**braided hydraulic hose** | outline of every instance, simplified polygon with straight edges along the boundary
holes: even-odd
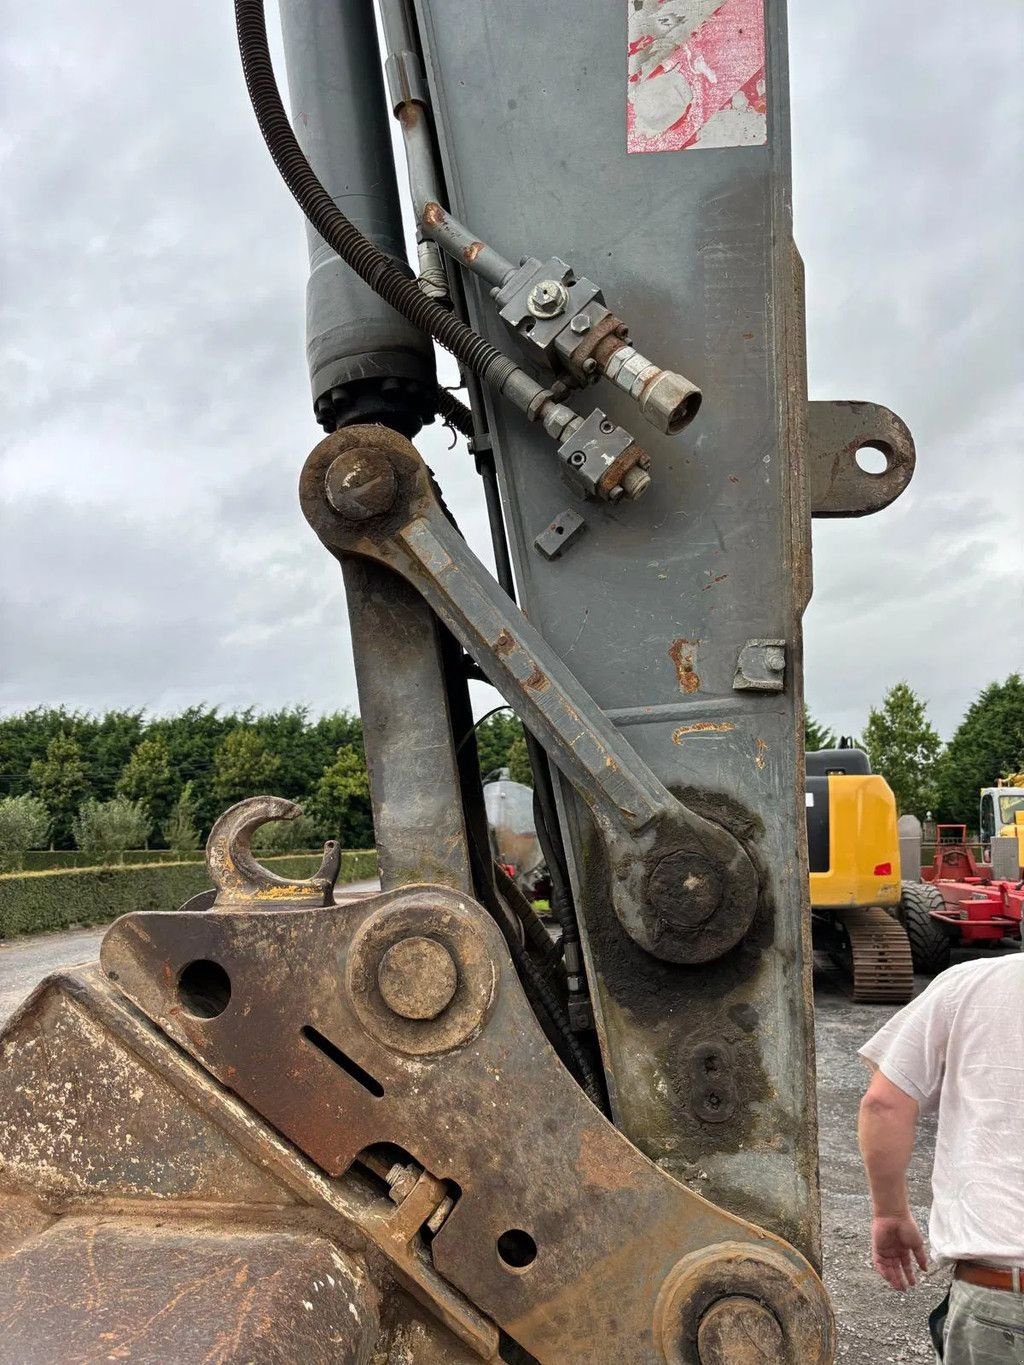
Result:
[[[342,213],[317,177],[299,145],[283,105],[274,74],[267,38],[263,0],[235,0],[234,6],[239,49],[247,88],[264,140],[284,180],[302,210],[325,242],[382,298],[416,326],[430,335],[472,372],[499,391],[518,366],[486,340],[422,292],[385,253],[380,250]],[[462,431],[466,408],[452,400],[443,404],[442,415]]]

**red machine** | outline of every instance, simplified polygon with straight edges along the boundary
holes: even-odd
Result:
[[[958,941],[965,946],[987,942],[998,942],[1005,938],[1020,940],[1024,897],[1024,881],[993,878],[991,866],[976,861],[966,839],[967,830],[965,825],[938,825],[932,868],[922,870],[923,879],[935,885],[943,897],[944,909],[931,911],[932,917],[947,926],[951,943]]]

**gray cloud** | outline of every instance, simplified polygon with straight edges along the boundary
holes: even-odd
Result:
[[[3,666],[0,707],[138,705],[161,711],[192,703],[354,705],[355,693],[339,574],[301,519],[295,497],[296,471],[318,433],[311,418],[303,352],[304,241],[300,221],[256,133],[237,66],[230,7],[190,0],[171,6],[56,0],[8,12],[3,52],[5,188],[2,341],[3,467],[0,480]],[[912,0],[887,39],[888,11],[795,0],[791,9],[796,225],[807,268],[811,394],[882,400],[906,418],[918,439],[919,470],[909,493],[888,513],[858,522],[816,525],[816,595],[806,621],[808,696],[818,714],[843,730],[859,729],[885,684],[904,676],[928,697],[946,733],[979,687],[1022,663],[1020,355],[1018,10],[1008,3],[987,9],[984,25],[942,23],[934,7]],[[435,430],[423,445],[472,544],[484,553],[485,519],[467,457]]]

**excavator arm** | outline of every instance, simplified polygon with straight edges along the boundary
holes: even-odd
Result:
[[[235,0],[241,55],[254,110],[273,157],[309,222],[308,350],[314,411],[326,433],[303,464],[298,494],[306,521],[343,571],[370,779],[382,890],[362,897],[335,893],[336,847],[308,882],[275,878],[250,853],[253,830],[299,810],[269,795],[234,806],[211,830],[207,853],[214,893],[171,914],[137,910],[110,926],[98,965],[45,981],[0,1035],[0,1360],[459,1362],[502,1361],[826,1365],[835,1353],[832,1314],[821,1284],[803,757],[801,616],[809,598],[811,516],[858,516],[885,507],[910,481],[914,444],[899,418],[870,402],[807,402],[802,267],[792,238],[785,16],[782,4],[518,0],[281,0],[292,117],[276,89],[260,0]],[[468,683],[487,680],[524,723],[557,932],[550,931],[490,856]],[[415,439],[438,416],[467,437],[492,536],[493,575],[464,540]],[[406,259],[388,112],[406,157],[417,247],[415,271]],[[466,404],[438,384],[434,342],[456,357]],[[884,452],[886,471],[867,475],[855,458],[864,445]]]

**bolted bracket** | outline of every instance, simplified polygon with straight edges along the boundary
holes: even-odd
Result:
[[[753,639],[747,641],[740,650],[733,682],[734,690],[769,692],[781,692],[784,687],[786,659],[786,641],[779,639]]]

